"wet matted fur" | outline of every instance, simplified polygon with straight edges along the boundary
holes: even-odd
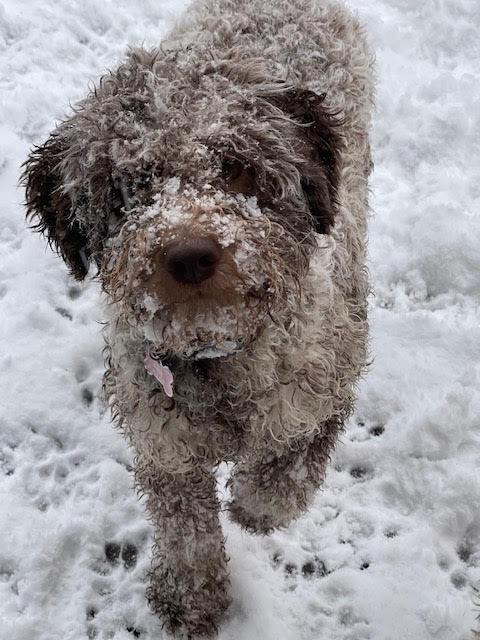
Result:
[[[323,478],[329,454],[353,406],[354,386],[365,365],[367,337],[365,255],[368,177],[371,165],[368,139],[372,94],[371,61],[359,23],[343,5],[325,0],[207,0],[196,2],[159,49],[133,48],[120,66],[103,77],[92,92],[27,160],[24,174],[28,214],[62,256],[77,280],[86,277],[90,262],[96,266],[107,304],[105,390],[115,421],[135,451],[135,478],[155,528],[148,600],[170,632],[211,637],[229,604],[227,563],[213,471],[220,460],[232,461],[230,517],[254,534],[285,526],[307,509]],[[173,375],[173,398],[145,368],[146,354],[160,359]]]

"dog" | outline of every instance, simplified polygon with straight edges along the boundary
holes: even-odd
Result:
[[[135,480],[155,529],[147,599],[170,633],[199,637],[213,637],[229,605],[229,580],[214,472],[221,460],[233,463],[229,486],[228,516],[251,533],[267,534],[305,513],[322,482],[331,450],[353,408],[355,386],[366,365],[368,350],[367,299],[369,287],[365,261],[370,160],[369,131],[373,99],[372,61],[361,25],[337,0],[197,0],[158,49],[132,48],[117,69],[108,72],[41,146],[34,148],[24,166],[27,216],[65,261],[74,277],[82,281],[93,263],[106,298],[104,391],[115,423],[135,452]]]

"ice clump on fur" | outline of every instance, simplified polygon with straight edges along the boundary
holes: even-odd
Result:
[[[183,357],[194,360],[205,359],[211,359],[230,356],[236,353],[242,349],[242,345],[238,342],[231,340],[226,340],[224,343],[207,345],[196,350],[193,348],[184,350]]]

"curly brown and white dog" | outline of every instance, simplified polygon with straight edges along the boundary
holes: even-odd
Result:
[[[206,637],[214,634],[229,604],[228,575],[214,471],[220,461],[232,461],[230,518],[251,532],[265,534],[288,524],[307,509],[317,488],[321,485],[329,455],[352,408],[355,384],[365,365],[367,346],[365,244],[370,158],[368,136],[372,98],[371,61],[359,23],[343,5],[325,0],[198,0],[158,49],[133,48],[119,68],[106,74],[74,111],[27,160],[24,177],[28,211],[78,279],[83,279],[93,261],[107,301],[105,392],[117,424],[135,451],[135,479],[155,528],[148,600],[170,631]]]

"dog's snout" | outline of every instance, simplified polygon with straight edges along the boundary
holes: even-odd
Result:
[[[186,239],[178,240],[168,245],[164,253],[164,265],[166,269],[174,278],[177,282],[188,284],[198,284],[212,277],[220,260],[221,254],[221,249],[217,242],[212,238],[208,237],[193,237]]]

